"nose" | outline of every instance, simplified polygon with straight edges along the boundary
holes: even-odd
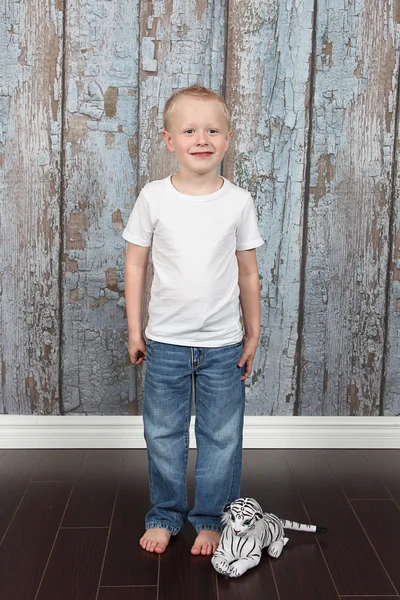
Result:
[[[204,132],[200,131],[198,132],[197,141],[197,145],[203,145],[207,144],[206,136]]]
[[[235,534],[239,534],[240,532],[240,530],[237,530],[233,529],[233,530]]]

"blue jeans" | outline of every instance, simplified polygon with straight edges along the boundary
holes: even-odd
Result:
[[[157,527],[165,528],[174,536],[188,518],[198,532],[204,529],[222,531],[221,515],[224,505],[240,496],[240,483],[242,467],[242,442],[245,401],[244,381],[240,380],[245,368],[236,366],[242,354],[243,343],[213,348],[200,348],[168,344],[147,340],[146,373],[144,387],[144,430],[148,455],[151,509],[146,516],[146,529]],[[197,455],[195,474],[196,490],[194,507],[189,512],[186,489],[186,479],[189,442],[189,430],[191,411],[192,373],[195,374],[196,417],[195,428]]]

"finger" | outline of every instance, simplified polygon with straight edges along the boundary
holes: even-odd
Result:
[[[252,362],[254,361],[248,360],[245,365],[245,371],[243,375],[241,377],[241,381],[242,381],[248,378],[250,375],[252,371]]]
[[[138,358],[137,358],[135,354],[134,356],[130,356],[130,358],[131,364],[135,365],[139,365],[143,363],[142,362],[146,360],[146,356],[142,356]]]
[[[239,362],[237,363],[239,367],[249,364],[251,369],[251,367],[254,359],[254,354],[244,352],[239,360]]]
[[[248,356],[244,353],[243,353],[238,362],[238,367],[242,367],[246,362],[248,358]]]
[[[251,370],[249,371],[245,371],[244,375],[241,377],[241,381],[243,381],[247,379],[250,375],[251,374]]]

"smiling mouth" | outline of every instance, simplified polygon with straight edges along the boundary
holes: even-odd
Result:
[[[199,152],[197,153],[192,153],[192,156],[203,157],[208,157],[212,155],[212,152]]]

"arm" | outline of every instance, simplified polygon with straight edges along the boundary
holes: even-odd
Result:
[[[132,364],[141,364],[146,357],[146,349],[142,333],[142,307],[149,253],[150,248],[128,243],[128,248],[126,253],[125,272],[125,290],[126,308],[128,323],[128,333],[129,343],[128,350]]]
[[[236,251],[239,270],[239,282],[240,295],[239,297],[242,310],[245,332],[243,353],[238,364],[241,368],[245,363],[245,372],[241,379],[244,380],[251,374],[252,366],[260,334],[260,287],[258,269],[256,254],[256,249]]]

